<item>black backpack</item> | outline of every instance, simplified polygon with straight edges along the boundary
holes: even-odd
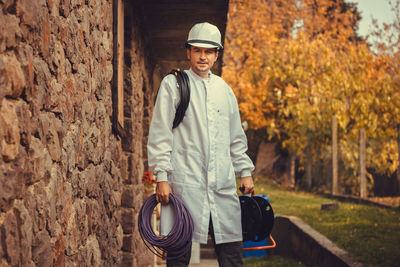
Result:
[[[176,111],[173,123],[173,129],[177,127],[182,121],[189,104],[190,98],[190,84],[188,75],[182,70],[176,69],[174,69],[167,75],[172,74],[176,77],[177,83],[177,87],[179,90],[180,97],[180,101],[176,110]]]

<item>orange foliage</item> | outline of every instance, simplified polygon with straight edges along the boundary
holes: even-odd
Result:
[[[342,0],[251,0],[245,1],[231,0],[225,44],[223,77],[232,86],[237,96],[242,117],[252,129],[265,129],[270,139],[275,138],[281,141],[282,145],[302,160],[307,137],[312,137],[314,157],[323,157],[320,152],[330,146],[331,117],[336,114],[339,126],[342,158],[348,169],[357,172],[358,168],[358,153],[353,140],[357,140],[359,128],[364,127],[368,137],[376,139],[368,148],[369,157],[368,166],[382,173],[393,173],[398,163],[395,142],[396,126],[400,121],[399,71],[400,62],[399,51],[378,55],[371,52],[367,44],[356,35],[357,24],[360,17],[353,4],[347,4]],[[393,26],[394,32],[400,33],[400,25],[397,29]],[[382,43],[379,48],[385,47]]]

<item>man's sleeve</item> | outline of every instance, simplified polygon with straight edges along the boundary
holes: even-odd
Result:
[[[230,121],[230,153],[235,173],[239,174],[241,178],[242,177],[251,176],[252,171],[254,170],[254,166],[251,160],[246,153],[248,148],[247,143],[247,139],[242,127],[237,101],[235,96],[229,87],[229,96],[231,108]]]
[[[153,113],[150,127],[147,147],[148,155],[148,163],[151,170],[156,177],[157,175],[157,182],[168,181],[167,175],[172,169],[170,157],[172,149],[173,136],[172,131],[173,120],[175,115],[177,103],[179,101],[176,88],[176,80],[172,75],[168,75],[162,80],[157,97]]]

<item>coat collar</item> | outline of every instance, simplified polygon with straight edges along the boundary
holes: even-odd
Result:
[[[209,70],[208,75],[210,77],[206,78],[203,78],[201,77],[192,70],[192,67],[191,69],[190,67],[189,72],[194,79],[199,81],[203,81],[210,80],[212,78],[212,74],[211,70]]]

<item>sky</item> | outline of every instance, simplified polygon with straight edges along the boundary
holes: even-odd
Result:
[[[358,11],[361,13],[362,19],[359,26],[359,32],[358,30],[359,35],[364,36],[372,29],[372,17],[378,20],[379,23],[388,22],[393,21],[394,15],[390,8],[388,0],[346,0],[346,2],[350,2],[357,3]]]

